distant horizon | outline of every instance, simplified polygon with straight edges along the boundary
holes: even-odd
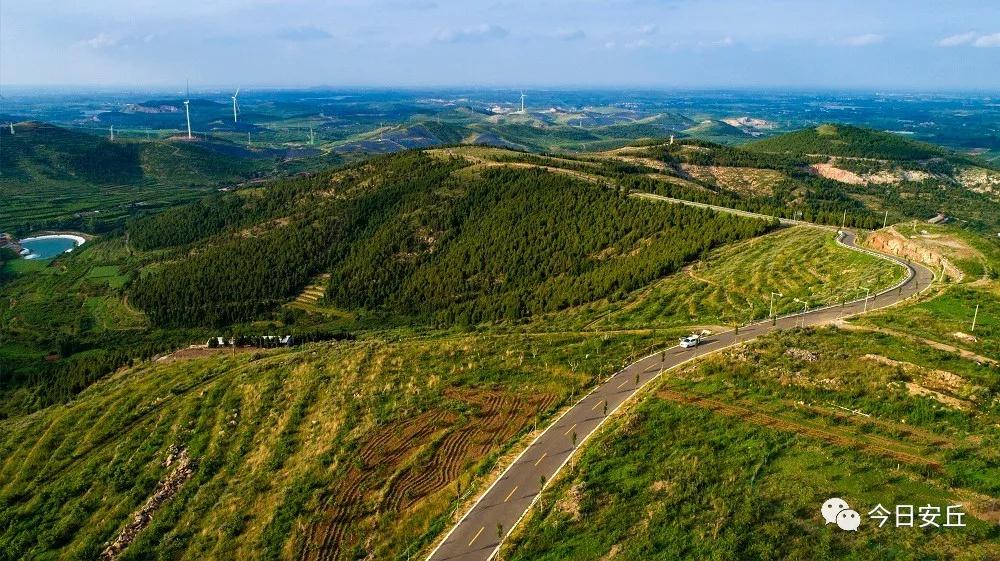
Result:
[[[771,89],[782,88],[918,91],[1000,91],[1000,10],[989,0],[954,0],[945,9],[935,0],[890,1],[814,0],[612,0],[605,2],[562,0],[325,0],[172,0],[169,4],[147,0],[104,0],[95,6],[64,0],[0,3],[0,85],[37,87],[175,88],[189,79],[192,84],[257,84],[261,87],[306,87],[333,82],[364,88],[522,87],[595,88]]]
[[[221,84],[197,85],[191,84],[190,93],[217,93],[229,95],[234,87],[241,87],[241,95],[252,91],[271,92],[369,92],[374,91],[397,92],[451,92],[470,91],[493,92],[584,92],[607,93],[627,92],[644,93],[695,93],[756,92],[778,94],[856,94],[878,96],[913,95],[982,95],[1000,98],[1000,88],[940,88],[870,87],[796,86],[768,85],[764,86],[745,86],[603,85],[563,85],[559,84],[493,85],[460,84],[448,85],[397,85],[375,84],[326,85],[236,84]],[[159,84],[144,86],[109,84],[0,84],[0,94],[51,93],[184,93],[185,88]]]

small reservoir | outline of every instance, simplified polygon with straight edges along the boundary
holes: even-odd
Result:
[[[52,235],[44,235],[22,239],[18,242],[22,248],[22,254],[25,259],[47,259],[55,257],[63,253],[68,252],[83,244],[86,240],[80,236],[68,234],[54,234]]]

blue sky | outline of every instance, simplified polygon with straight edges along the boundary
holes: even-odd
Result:
[[[189,77],[194,88],[240,84],[244,86],[602,86],[714,88],[774,87],[949,90],[959,89],[1000,90],[1000,8],[995,0],[926,1],[766,0],[536,0],[529,2],[502,0],[95,0],[0,0],[0,82],[4,85],[73,85],[143,87],[176,87]]]

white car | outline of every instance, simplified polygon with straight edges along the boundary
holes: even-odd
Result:
[[[685,337],[680,340],[680,346],[683,348],[689,348],[697,346],[700,342],[701,336],[697,334],[692,334],[692,335]]]

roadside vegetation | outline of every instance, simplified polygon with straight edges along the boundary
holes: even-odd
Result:
[[[1000,556],[1000,474],[996,426],[1000,419],[1000,364],[995,346],[1000,297],[992,273],[997,256],[995,243],[949,226],[909,233],[903,255],[921,255],[940,270],[943,257],[965,274],[958,283],[954,275],[917,299],[830,327],[780,332],[700,360],[667,374],[636,407],[589,442],[576,463],[549,488],[501,555],[508,559],[670,559],[692,557],[800,559],[985,559]],[[879,528],[865,514],[877,504],[962,505],[967,528]],[[843,498],[866,519],[856,534],[825,525],[818,508],[831,495]],[[970,333],[975,301],[981,305],[975,336]]]
[[[835,234],[831,231],[805,227],[791,227],[714,250],[676,274],[668,276],[637,291],[621,302],[596,301],[544,320],[560,326],[567,322],[597,330],[608,330],[638,328],[663,328],[684,325],[728,326],[741,325],[766,318],[770,315],[773,291],[774,315],[802,312],[805,303],[812,309],[864,297],[866,287],[875,293],[895,284],[905,276],[902,268],[882,260],[844,248],[835,242]]]
[[[506,559],[673,559],[691,557],[801,559],[982,559],[1000,556],[997,501],[1000,491],[995,425],[999,418],[1000,372],[995,368],[887,335],[847,332],[827,328],[775,334],[671,373],[638,407],[590,442],[576,464],[547,492],[503,555]],[[857,534],[825,525],[819,507],[830,496],[840,496],[863,515],[877,504],[963,504],[967,529],[878,528],[867,520]]]

